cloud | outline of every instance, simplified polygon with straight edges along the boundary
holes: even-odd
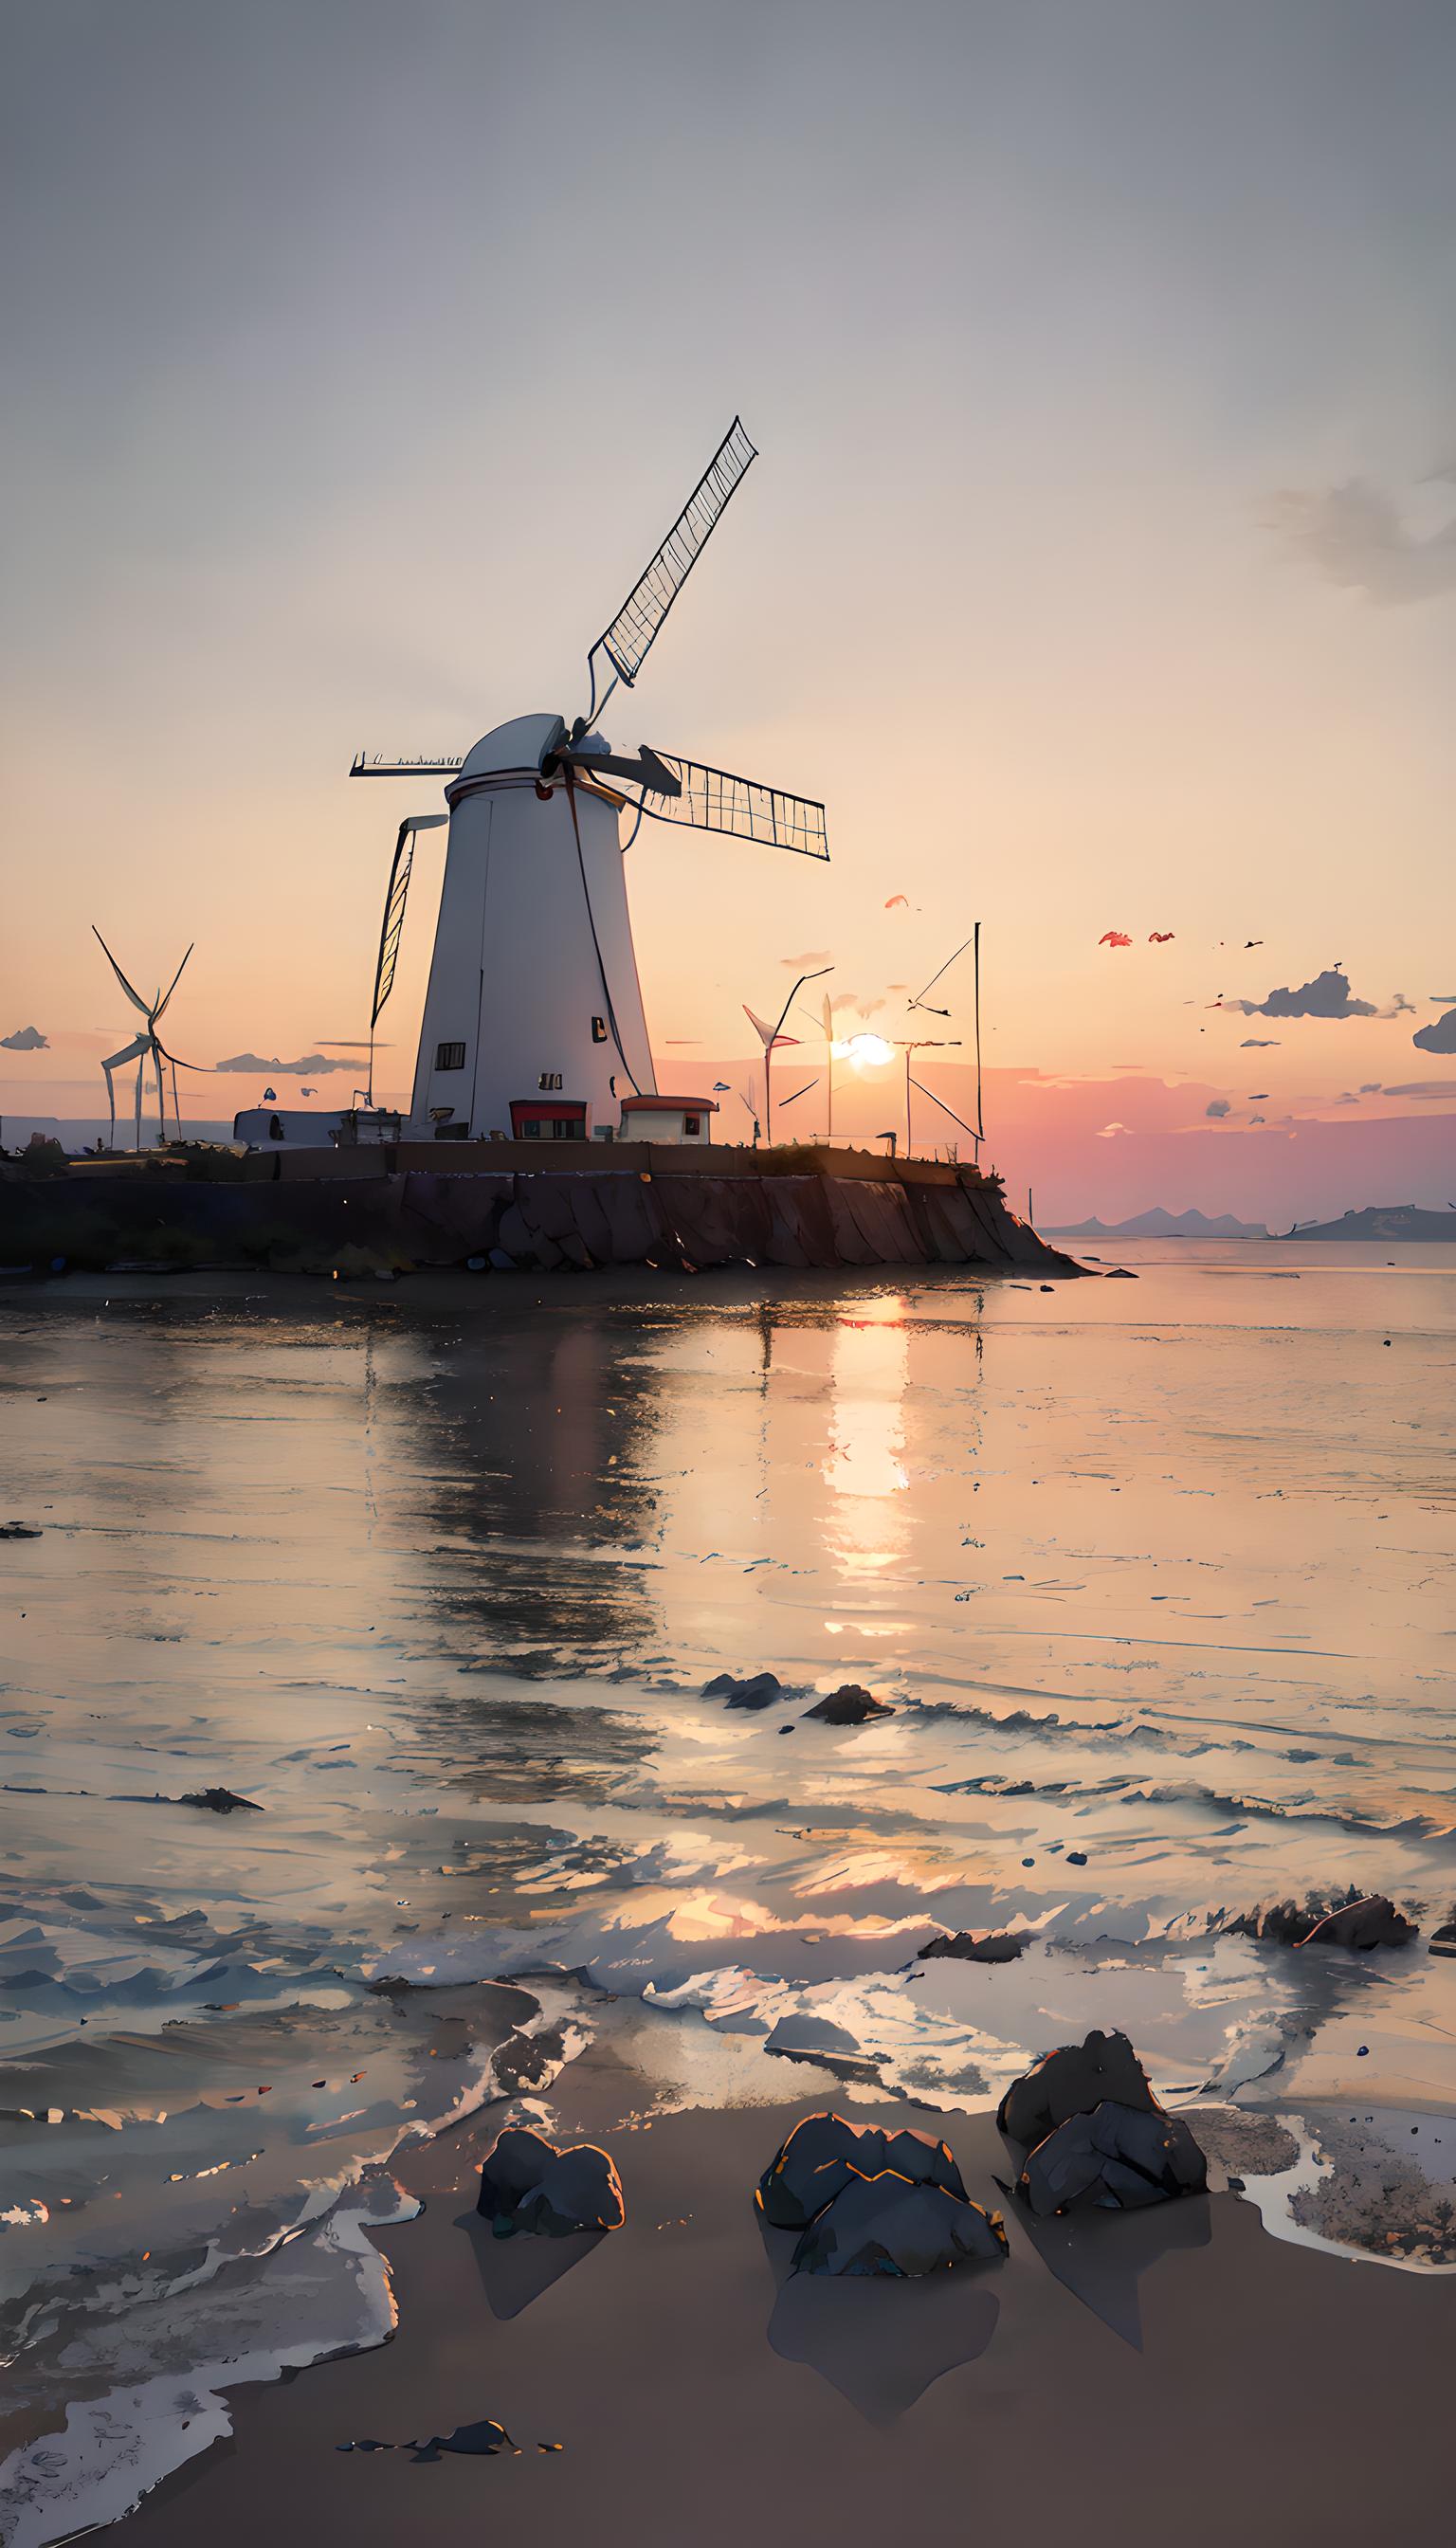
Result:
[[[1414,1047],[1426,1051],[1443,1055],[1456,1053],[1456,1004],[1443,1016],[1413,1034],[1411,1041]]]
[[[1228,1099],[1220,1097],[1211,1101],[1206,1108],[1205,1113],[1208,1118],[1217,1120],[1225,1118],[1231,1112],[1230,1103]]]
[[[830,950],[810,951],[778,959],[785,969],[792,969],[827,963],[830,959]]]
[[[1456,1096],[1456,1079],[1431,1080],[1387,1087],[1383,1093],[1389,1096],[1421,1099],[1443,1098]]]
[[[1402,992],[1397,991],[1394,996],[1391,1006],[1379,1013],[1384,1019],[1390,1019],[1405,1013],[1415,1013],[1416,1004]]]
[[[1255,1039],[1247,1039],[1240,1045],[1240,1049],[1255,1049],[1278,1048],[1279,1040]]]
[[[1381,1083],[1360,1083],[1359,1095],[1381,1092]]]
[[[286,1062],[277,1057],[263,1057],[245,1052],[219,1060],[214,1067],[217,1072],[276,1075],[287,1077],[312,1076],[332,1071],[354,1071],[358,1064],[352,1057],[334,1058],[315,1053]]]
[[[1398,605],[1431,599],[1456,591],[1456,516],[1427,536],[1418,537],[1407,527],[1390,496],[1367,481],[1357,478],[1322,492],[1286,492],[1274,498],[1265,519],[1287,550],[1335,586],[1361,592],[1377,605]],[[1448,480],[1454,474],[1450,467],[1436,474]]]
[[[1130,1136],[1131,1128],[1120,1122],[1114,1121],[1099,1130],[1094,1137],[1103,1139],[1114,1138],[1119,1136]]]
[[[1428,1000],[1431,1005],[1442,1008],[1451,1007],[1456,1007],[1456,991],[1445,994],[1435,994],[1427,995]]]
[[[0,1038],[0,1047],[14,1050],[25,1051],[49,1048],[48,1040],[39,1029],[32,1025]]]
[[[1328,968],[1296,989],[1285,985],[1272,990],[1264,1001],[1227,1000],[1224,1007],[1245,1014],[1277,1018],[1312,1017],[1334,1019],[1376,1015],[1374,1003],[1351,999],[1348,978],[1338,968]]]

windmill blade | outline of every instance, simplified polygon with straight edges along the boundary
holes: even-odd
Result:
[[[195,949],[195,941],[186,952],[171,984],[150,1015],[153,1026],[165,1010],[176,988],[186,964]]]
[[[425,755],[392,759],[381,755],[367,756],[361,751],[355,757],[348,774],[352,777],[393,777],[428,774],[451,775],[462,771],[466,755],[461,754],[439,757]]]
[[[744,1012],[757,1031],[767,1052],[779,1046],[797,1046],[801,1040],[778,1032],[774,1026],[759,1017],[747,1004],[743,1002]]]
[[[930,979],[919,994],[909,1001],[908,1005],[912,1010],[924,1006],[929,1006],[927,995],[974,942],[976,931],[971,937],[961,944]],[[931,1013],[942,1016],[950,1016],[949,1010],[935,1009]]]
[[[101,1066],[105,1072],[143,1055],[150,1049],[152,1039],[146,1035],[138,1035],[130,1045],[102,1061]]]
[[[92,923],[93,932],[102,948],[124,992],[137,1010],[144,1015],[150,1015],[149,1004],[129,982],[100,933]]]
[[[647,789],[640,800],[643,811],[657,819],[714,831],[828,861],[829,856],[824,805],[707,766],[666,754],[654,755],[679,783],[678,795]]]
[[[542,765],[542,777],[548,781],[562,764],[575,768],[588,776],[602,773],[627,779],[655,794],[675,796],[681,793],[681,786],[673,773],[650,748],[642,746],[635,760],[600,752],[591,752],[572,749],[547,755]]]
[[[737,416],[681,513],[610,623],[588,653],[595,701],[594,656],[604,651],[616,677],[632,686],[654,641],[706,541],[757,453]]]
[[[407,818],[400,826],[387,891],[376,971],[371,1018],[371,1033],[393,988],[412,864],[415,835],[425,829],[438,827],[448,822],[448,815],[437,814],[425,817]]]

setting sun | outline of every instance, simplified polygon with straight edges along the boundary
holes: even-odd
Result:
[[[833,1046],[833,1055],[836,1060],[848,1060],[857,1071],[865,1072],[883,1066],[893,1059],[894,1047],[886,1039],[870,1033],[860,1033]]]

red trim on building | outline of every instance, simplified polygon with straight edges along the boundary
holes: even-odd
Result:
[[[517,1138],[526,1120],[541,1123],[565,1121],[586,1123],[588,1109],[586,1101],[574,1101],[546,1094],[532,1099],[510,1101],[511,1133]]]
[[[720,1111],[717,1101],[711,1098],[687,1096],[645,1094],[625,1098],[619,1101],[623,1115],[636,1111],[682,1112],[710,1114]]]

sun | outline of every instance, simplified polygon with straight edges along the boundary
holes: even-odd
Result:
[[[862,1032],[833,1045],[834,1059],[849,1061],[853,1068],[863,1073],[884,1066],[894,1058],[894,1046],[880,1036],[870,1033]]]

